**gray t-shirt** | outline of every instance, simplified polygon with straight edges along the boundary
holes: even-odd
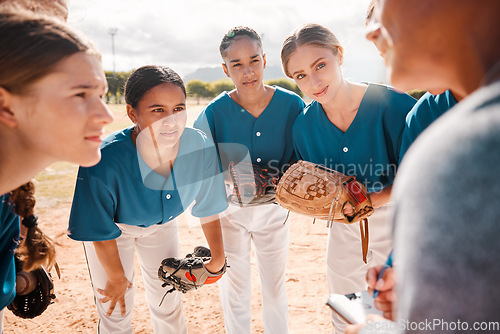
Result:
[[[464,332],[473,333],[477,322],[500,322],[500,97],[500,80],[478,90],[430,126],[411,147],[401,166],[393,188],[395,233],[395,265],[398,275],[398,328],[403,332],[434,333]],[[500,328],[490,328],[481,333],[493,332],[500,333]],[[483,329],[490,324],[479,324]],[[425,324],[418,328],[414,327],[421,323]]]

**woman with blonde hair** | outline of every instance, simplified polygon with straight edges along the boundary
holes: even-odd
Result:
[[[415,99],[408,95],[382,85],[350,82],[344,78],[341,69],[344,57],[344,50],[335,35],[325,27],[315,24],[309,24],[299,29],[286,39],[283,45],[281,55],[283,67],[286,75],[293,79],[302,91],[314,101],[298,116],[293,129],[294,148],[298,158],[320,164],[348,175],[353,175],[367,187],[375,212],[369,220],[369,248],[366,254],[361,254],[361,238],[360,227],[356,224],[349,225],[334,222],[329,232],[327,252],[327,278],[330,293],[347,294],[366,289],[365,275],[368,268],[384,262],[392,246],[389,224],[385,218],[393,181],[399,164],[400,148],[406,115],[415,103]],[[336,333],[342,333],[346,322],[332,313]],[[343,211],[346,216],[352,215],[353,207],[347,204]]]

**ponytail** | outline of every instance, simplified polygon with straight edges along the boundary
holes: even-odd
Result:
[[[22,271],[31,271],[36,269],[43,265],[49,270],[55,265],[55,248],[52,239],[46,235],[38,228],[37,223],[38,217],[34,215],[34,209],[36,201],[34,196],[35,188],[34,183],[30,181],[11,192],[10,200],[14,203],[16,214],[20,216],[21,222],[27,230],[25,236],[20,238],[20,242],[16,250],[16,255],[23,265]]]

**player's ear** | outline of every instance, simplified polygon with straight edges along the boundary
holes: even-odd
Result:
[[[263,67],[265,70],[267,62],[266,58],[266,54],[264,52],[263,55]]]
[[[344,55],[344,50],[340,45],[337,50],[338,50],[337,57],[338,59],[339,65],[340,67],[343,63]]]
[[[126,107],[127,114],[130,120],[135,124],[138,122],[137,113],[135,109],[129,104],[127,104]]]
[[[18,122],[12,109],[12,94],[7,90],[3,87],[0,86],[0,122],[11,128],[15,127]]]
[[[227,77],[230,78],[230,77],[227,67],[225,63],[222,63],[222,67]]]

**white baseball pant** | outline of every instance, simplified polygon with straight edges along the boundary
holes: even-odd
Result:
[[[225,212],[221,222],[225,251],[229,267],[226,273],[219,281],[220,294],[223,308],[226,333],[231,334],[245,334],[251,332],[251,268],[250,263],[252,241],[254,246],[262,291],[264,332],[268,334],[285,334],[289,332],[288,325],[288,301],[285,289],[285,276],[289,243],[289,222],[285,223],[289,212],[276,204],[259,206],[242,208],[231,206]]]
[[[187,333],[187,326],[184,318],[181,299],[179,293],[175,291],[166,295],[160,307],[161,300],[168,289],[161,286],[162,282],[158,277],[158,270],[163,259],[170,257],[178,257],[180,248],[177,231],[177,223],[173,221],[162,225],[155,225],[145,228],[122,224],[117,224],[122,232],[121,236],[116,239],[121,262],[127,278],[130,282],[134,282],[134,255],[136,251],[139,262],[146,292],[146,299],[148,303],[154,333],[162,334]],[[131,324],[135,290],[135,286],[128,289],[125,295],[126,313],[123,317],[118,303],[110,317],[106,315],[110,302],[101,303],[97,300],[103,298],[96,289],[104,289],[108,280],[105,272],[98,259],[92,242],[83,242],[91,279],[94,291],[95,301],[99,318],[98,333],[103,334],[117,334],[134,333]]]
[[[350,224],[334,223],[329,232],[327,248],[327,277],[329,293],[344,294],[348,294],[361,291],[367,289],[366,276],[368,269],[375,266],[384,264],[392,248],[392,233],[390,220],[388,222],[387,215],[389,206],[387,205],[374,210],[373,216],[368,217],[369,225],[369,247],[367,257],[367,264],[364,263],[362,256],[361,237],[359,223]],[[332,311],[332,321],[335,327],[335,334],[343,334],[348,323]]]

